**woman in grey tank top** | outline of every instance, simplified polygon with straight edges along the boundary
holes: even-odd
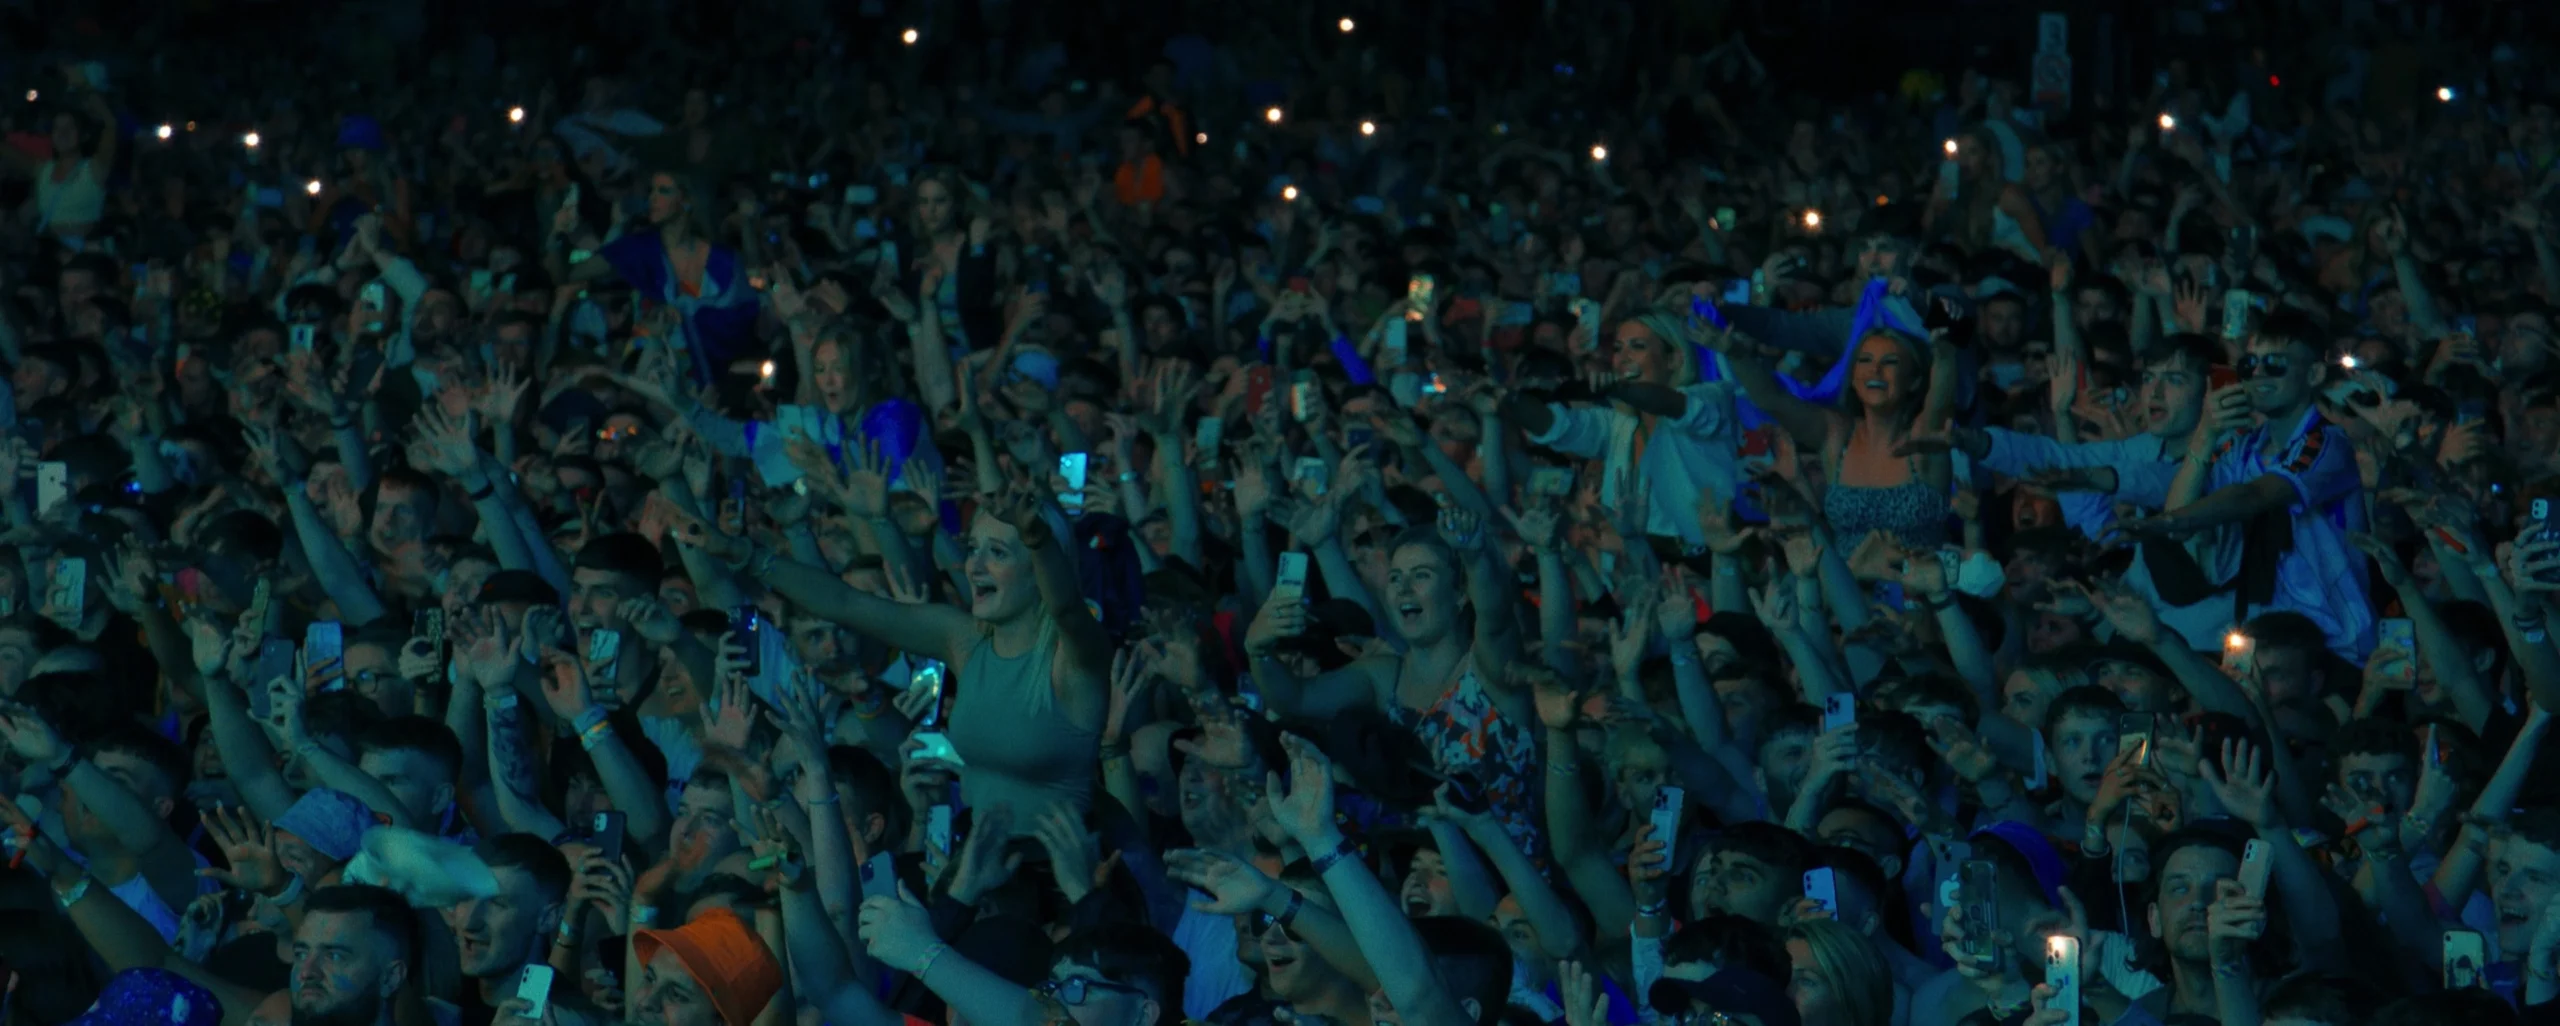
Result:
[[[1030,833],[1051,808],[1080,819],[1092,800],[1112,644],[1081,600],[1066,553],[1037,507],[1026,503],[978,509],[967,539],[965,609],[937,603],[905,604],[851,587],[827,569],[803,564],[690,520],[679,523],[678,540],[716,555],[805,610],[912,654],[944,661],[953,669],[946,732],[965,766],[958,775],[965,805],[983,811],[1009,806],[1014,832]],[[857,518],[885,521],[887,493],[880,474],[859,468],[847,479],[846,504]]]

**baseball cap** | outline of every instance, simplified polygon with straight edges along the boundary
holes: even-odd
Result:
[[[644,964],[652,960],[661,948],[673,951],[688,973],[703,987],[726,1026],[748,1026],[765,1008],[783,983],[782,968],[770,950],[732,911],[714,908],[678,929],[637,931],[633,936],[637,958]]]
[[[1738,967],[1719,970],[1703,980],[1658,980],[1647,996],[1652,1009],[1665,1015],[1677,1016],[1698,1008],[1757,1019],[1761,1026],[1802,1026],[1799,1014],[1783,987],[1759,973]]]

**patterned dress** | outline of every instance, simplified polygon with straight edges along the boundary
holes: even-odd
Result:
[[[1538,824],[1537,786],[1543,779],[1538,770],[1534,740],[1529,728],[1506,717],[1480,681],[1471,660],[1463,674],[1426,709],[1418,713],[1396,702],[1391,713],[1397,723],[1413,731],[1443,775],[1470,774],[1484,787],[1488,808],[1531,859],[1543,859],[1544,850]]]

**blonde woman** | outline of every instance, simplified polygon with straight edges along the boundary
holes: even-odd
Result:
[[[1735,461],[1740,439],[1729,385],[1699,381],[1697,355],[1680,316],[1659,310],[1619,323],[1612,338],[1609,377],[1596,383],[1607,405],[1540,402],[1522,397],[1498,397],[1500,417],[1524,430],[1530,441],[1580,458],[1605,460],[1599,494],[1614,511],[1622,534],[1676,537],[1692,547],[1706,541],[1696,513],[1702,493],[1731,498],[1741,481]],[[1491,388],[1483,387],[1469,398],[1481,412],[1492,412]]]
[[[1785,929],[1785,946],[1792,968],[1787,990],[1805,1026],[1884,1026],[1894,1020],[1896,1003],[1892,971],[1870,937],[1832,919],[1806,919]]]

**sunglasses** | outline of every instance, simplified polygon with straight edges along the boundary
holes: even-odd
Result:
[[[2250,354],[2240,357],[2234,366],[2239,378],[2245,380],[2255,377],[2282,377],[2290,371],[2291,360],[2284,354]]]
[[[1040,989],[1042,993],[1054,997],[1067,1007],[1081,1007],[1095,991],[1108,992],[1143,998],[1146,994],[1136,987],[1105,980],[1073,976],[1060,979],[1051,979],[1042,983]]]

